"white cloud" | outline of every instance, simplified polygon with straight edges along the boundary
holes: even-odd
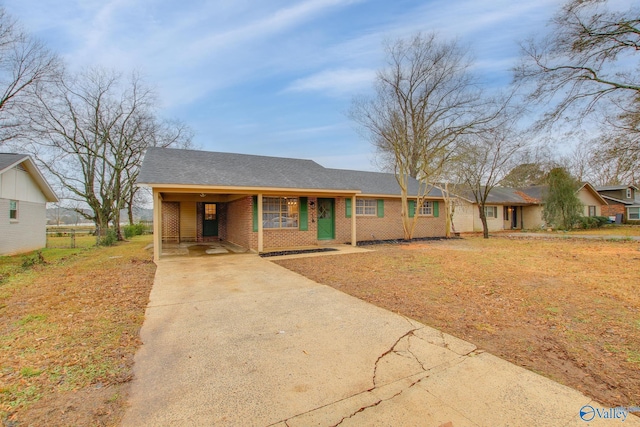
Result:
[[[284,91],[291,92],[300,92],[317,91],[326,93],[332,96],[340,96],[347,95],[362,91],[370,88],[376,76],[376,71],[372,69],[362,68],[348,69],[350,68],[341,68],[321,71],[307,77],[296,80],[287,87]]]

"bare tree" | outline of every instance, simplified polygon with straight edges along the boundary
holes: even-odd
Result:
[[[375,146],[379,154],[390,159],[401,191],[404,239],[412,239],[418,215],[410,215],[408,199],[415,198],[417,207],[422,206],[425,197],[439,178],[461,135],[472,133],[478,127],[489,122],[495,117],[482,108],[485,102],[477,81],[469,70],[471,62],[467,53],[457,42],[445,42],[438,40],[435,34],[424,35],[418,34],[408,40],[400,39],[385,46],[387,61],[386,66],[378,72],[375,88],[376,96],[370,99],[359,99],[354,101],[350,115]],[[409,178],[417,178],[420,184],[416,194],[409,194]]]
[[[480,133],[477,133],[466,138],[465,143],[460,145],[460,150],[457,158],[456,166],[461,182],[473,196],[479,210],[478,214],[483,226],[483,235],[485,239],[489,237],[488,227],[485,209],[486,203],[490,193],[509,172],[513,167],[516,153],[525,146],[525,139],[520,136],[516,130],[514,118],[510,118],[501,121],[499,125]]]
[[[626,130],[627,134],[636,134],[628,142],[627,149],[638,152],[640,148],[638,141],[640,134],[640,82],[638,73],[640,45],[640,9],[629,1],[629,8],[623,11],[610,9],[607,0],[570,0],[552,21],[551,36],[539,41],[531,40],[523,46],[524,59],[515,69],[515,80],[535,84],[530,99],[545,104],[550,103],[552,107],[539,124],[544,125],[553,124],[565,119],[580,121],[596,112],[603,115],[607,125]]]
[[[31,103],[27,102],[39,87],[50,83],[60,74],[62,66],[57,56],[52,53],[39,41],[33,38],[22,29],[16,21],[7,14],[4,8],[0,6],[0,145],[23,135],[26,117],[22,110]]]
[[[139,200],[138,196],[140,188],[135,184],[139,173],[139,167],[147,148],[152,147],[169,147],[189,149],[193,147],[192,140],[193,132],[189,126],[177,120],[169,120],[159,121],[152,118],[148,118],[145,127],[145,138],[136,137],[135,135],[130,135],[132,142],[125,146],[126,156],[128,159],[127,164],[123,171],[125,176],[125,185],[123,189],[123,198],[127,211],[129,224],[134,224],[134,207]]]
[[[578,181],[588,181],[596,185],[636,184],[640,182],[640,152],[628,148],[630,144],[629,139],[633,138],[633,135],[625,135],[618,132],[611,132],[602,134],[595,138],[581,142],[574,149],[561,163]]]
[[[42,91],[38,93],[38,103],[31,108],[31,130],[32,152],[41,165],[59,181],[71,200],[88,204],[90,213],[81,208],[74,209],[81,215],[95,223],[100,230],[107,230],[111,222],[114,226],[118,239],[122,238],[120,231],[120,211],[133,201],[136,192],[135,183],[138,168],[145,150],[150,146],[158,145],[167,146],[179,141],[190,141],[190,135],[184,125],[173,135],[169,125],[159,122],[155,115],[155,94],[134,74],[126,83],[118,73],[100,69],[92,69],[76,76],[60,79],[54,91]]]

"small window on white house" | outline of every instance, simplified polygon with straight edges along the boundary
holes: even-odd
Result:
[[[632,198],[632,192],[631,188],[627,188],[626,191],[626,198],[628,199]]]
[[[485,217],[488,218],[497,218],[497,206],[485,206]]]
[[[628,210],[628,219],[631,220],[640,220],[640,207],[629,207]]]
[[[15,221],[19,220],[18,219],[18,202],[14,200],[10,200],[9,205],[9,219]]]
[[[356,199],[356,215],[361,216],[377,216],[377,199]]]
[[[596,206],[588,206],[588,216],[590,216],[591,217],[596,216]]]

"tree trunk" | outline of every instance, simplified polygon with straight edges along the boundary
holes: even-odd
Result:
[[[120,210],[121,209],[117,208],[114,213],[114,218],[113,223],[114,225],[114,229],[116,233],[116,237],[118,241],[122,241],[125,239],[122,235],[120,224]]]
[[[129,203],[127,207],[129,224],[132,225],[134,225],[133,211],[133,207],[132,203]]]
[[[483,228],[483,238],[487,239],[489,238],[489,234],[487,221],[484,207],[483,203],[478,205],[479,212],[479,216],[481,220]]]

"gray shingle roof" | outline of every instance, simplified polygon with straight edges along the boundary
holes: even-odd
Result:
[[[151,148],[147,152],[143,161],[138,179],[139,184],[167,184],[251,187],[296,188],[334,190],[359,190],[354,185],[340,180],[322,166],[310,160],[203,151],[160,148]]]
[[[633,189],[638,190],[637,186],[631,185],[611,185],[609,186],[598,186],[594,187],[596,191],[607,191],[620,190],[624,190],[628,188],[635,188]]]
[[[28,156],[23,154],[7,153],[0,153],[0,171],[1,171],[14,164],[15,163],[28,157]]]
[[[490,192],[486,201],[487,204],[504,204],[525,205],[538,204],[541,202],[546,186],[533,186],[522,188],[500,187],[494,187]],[[468,200],[473,201],[475,200],[473,194],[469,189],[460,188],[452,191]]]
[[[338,169],[328,169],[337,179],[351,184],[360,189],[363,195],[389,195],[400,196],[400,188],[395,176],[393,173],[362,171]],[[409,178],[408,196],[416,196],[419,189],[419,184],[417,180]],[[433,187],[427,196],[434,197],[442,197],[441,191]]]

